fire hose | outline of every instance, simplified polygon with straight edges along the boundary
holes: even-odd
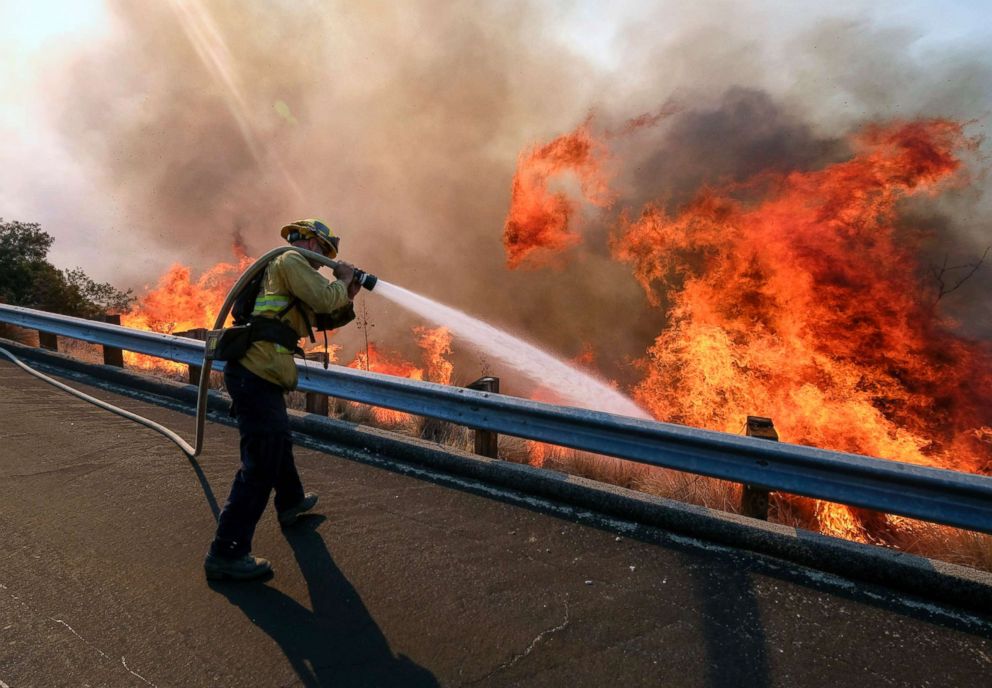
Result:
[[[228,292],[205,344],[197,396],[196,421],[194,441],[192,446],[175,432],[164,426],[149,419],[98,399],[35,370],[23,363],[7,350],[0,346],[0,352],[21,368],[30,374],[62,390],[92,404],[145,426],[161,434],[174,443],[192,459],[202,454],[210,370],[214,359],[212,346],[216,341],[216,337],[222,329],[236,300],[245,286],[273,260],[286,251],[296,251],[311,260],[333,269],[338,268],[338,262],[312,251],[292,246],[282,246],[268,252],[255,261],[240,277]],[[368,290],[372,290],[378,280],[374,275],[355,269],[355,281]]]

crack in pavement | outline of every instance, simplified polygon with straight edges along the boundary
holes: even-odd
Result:
[[[114,660],[92,643],[84,638],[67,623],[63,620],[49,617],[50,620],[64,626],[74,635],[101,655],[105,659],[116,664]],[[130,669],[127,665],[124,656],[121,656],[121,663],[128,672],[154,688],[158,687],[139,674]]]
[[[4,478],[27,478],[39,476],[47,476],[65,473],[80,473],[84,476],[101,469],[114,466],[113,462],[91,462],[87,463],[78,463],[51,469],[25,473],[12,473],[3,475]]]
[[[465,685],[474,685],[486,680],[503,671],[507,670],[526,657],[532,652],[541,640],[548,636],[561,631],[570,623],[570,616],[568,602],[568,595],[566,594],[563,602],[564,608],[564,620],[556,626],[544,630],[537,635],[523,652],[517,654],[509,660],[498,666],[492,671],[476,680],[470,682]]]
[[[154,686],[152,688],[157,688],[157,686],[149,681],[139,674],[129,668],[126,663],[124,655],[121,658],[121,662],[125,669],[130,673],[141,680],[148,685]]]

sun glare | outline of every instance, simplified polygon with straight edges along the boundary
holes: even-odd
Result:
[[[32,2],[0,4],[0,29],[5,39],[17,45],[20,51],[34,52],[44,48],[53,40],[100,31],[109,24],[109,14],[104,2],[100,0],[32,0]]]

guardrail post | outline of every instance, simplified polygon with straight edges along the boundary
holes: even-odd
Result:
[[[39,347],[53,351],[58,351],[58,338],[55,334],[38,330],[39,338]]]
[[[329,400],[327,395],[311,392],[307,392],[305,396],[305,408],[307,412],[323,416],[328,416],[329,412]],[[329,362],[328,353],[324,352],[309,352],[305,354],[306,360],[319,362],[323,366]]]
[[[103,345],[103,364],[123,368],[124,366],[123,355],[123,351],[119,348]],[[120,314],[106,314],[103,321],[110,324],[121,325],[121,318]]]
[[[175,332],[174,335],[184,337],[201,341],[205,341],[208,332],[208,328],[195,328],[190,330],[182,332]],[[202,369],[200,366],[192,365],[188,365],[188,380],[190,384],[199,385]]]
[[[475,451],[476,454],[493,458],[498,458],[498,433],[490,431],[477,429],[474,429]],[[499,378],[490,376],[485,376],[467,385],[469,389],[499,394]]]
[[[759,486],[744,483],[741,500],[741,513],[746,516],[762,520],[767,520],[769,503],[769,489]],[[770,418],[754,416],[748,416],[746,423],[746,436],[774,441],[778,441],[779,437]]]

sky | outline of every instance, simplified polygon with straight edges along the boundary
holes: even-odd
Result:
[[[100,259],[104,249],[88,237],[106,237],[101,228],[116,223],[112,202],[93,201],[104,192],[91,184],[87,166],[74,158],[49,120],[45,85],[50,74],[64,60],[70,59],[74,50],[90,42],[102,40],[112,29],[111,17],[103,3],[87,0],[63,2],[56,0],[22,2],[3,0],[0,4],[0,97],[0,134],[4,143],[0,156],[0,218],[37,222],[57,238],[52,260],[62,267],[79,265],[107,280],[114,278],[114,265]]]
[[[801,103],[812,128],[831,132],[885,107],[897,114],[925,101],[913,83],[913,70],[895,74],[879,52],[876,62],[825,67],[835,50],[871,51],[877,42],[895,41],[908,61],[954,61],[966,53],[986,61],[992,40],[991,2],[853,1],[647,2],[620,0],[608,3],[590,1],[461,3],[468,14],[489,17],[477,22],[487,42],[519,46],[519,64],[513,50],[471,63],[485,68],[464,77],[468,88],[486,89],[486,78],[505,82],[511,107],[504,125],[484,128],[493,156],[506,163],[493,181],[495,203],[507,197],[516,152],[578,124],[592,109],[617,118],[651,108],[675,94],[716,94],[736,81],[767,90],[786,102]],[[212,254],[182,232],[171,241],[179,216],[146,205],[161,179],[148,171],[164,152],[135,152],[135,167],[126,166],[136,140],[127,138],[123,112],[154,118],[141,110],[150,97],[166,103],[170,87],[150,51],[142,72],[128,63],[145,45],[184,60],[178,48],[158,46],[156,22],[181,20],[181,11],[146,17],[134,9],[142,3],[89,0],[0,1],[0,217],[38,222],[57,239],[50,258],[61,267],[80,266],[95,278],[139,288],[175,261],[201,263],[226,257],[227,249]],[[252,89],[261,67],[238,64],[239,5],[258,22],[261,15],[296,21],[304,11],[323,14],[316,31],[328,73],[346,73],[333,86],[343,108],[372,103],[390,112],[389,128],[398,117],[416,116],[410,98],[397,105],[366,91],[385,92],[406,60],[423,70],[459,68],[444,51],[472,50],[471,42],[458,40],[459,23],[472,24],[472,18],[453,10],[434,21],[429,0],[397,14],[387,3],[349,3],[208,2],[170,0],[160,7],[206,9],[233,47],[228,55],[212,53],[184,65],[190,84],[228,102],[220,115],[247,142],[258,138],[255,159],[272,168],[277,147],[290,166],[309,143],[300,126],[272,145],[267,142],[273,110],[287,122],[307,113],[299,98],[292,106],[255,98]],[[421,190],[407,191],[403,178],[417,177],[416,154],[389,165],[361,169],[362,184],[393,189],[410,204]],[[342,214],[358,225],[366,215],[380,222],[407,222],[423,233],[431,218],[414,208],[395,213],[365,205]],[[859,90],[850,74],[877,69],[885,99],[863,98],[860,104],[832,100],[829,91],[841,84],[845,98]],[[286,205],[320,215],[329,203],[302,174],[283,173],[287,197],[305,195],[307,203]],[[355,160],[341,153],[354,170],[371,155],[387,155],[407,141],[386,136],[377,144],[370,139]],[[986,91],[964,102],[953,114],[986,121],[990,96]],[[421,44],[415,33],[405,44],[410,54],[388,55],[388,40],[408,36],[401,25],[425,22]],[[327,117],[341,131],[386,115],[355,112],[354,119]],[[348,187],[325,195],[344,207],[357,191]],[[260,231],[247,238],[256,250],[268,247]],[[162,174],[175,174],[176,161],[163,160]],[[142,196],[129,185],[129,176],[142,178]],[[347,149],[347,134],[324,151]],[[347,71],[362,71],[362,83],[348,81]],[[325,183],[332,184],[346,173],[334,168]],[[364,256],[373,253],[374,234],[360,251]],[[183,132],[163,128],[154,135],[167,138]],[[278,184],[279,174],[269,172],[265,183]],[[483,130],[464,137],[475,145]],[[310,58],[295,55],[291,67]],[[241,79],[233,91],[223,82]],[[258,8],[285,6],[285,13]],[[833,37],[818,46],[816,35]],[[328,103],[313,96],[311,107]],[[166,123],[182,127],[178,115]],[[308,83],[302,78],[286,92]]]
[[[92,161],[80,159],[54,123],[50,90],[60,70],[78,53],[129,30],[116,19],[114,9],[99,0],[35,0],[28,2],[1,0],[0,13],[0,131],[6,144],[0,152],[0,217],[39,222],[57,238],[51,257],[58,265],[79,265],[99,279],[113,279],[121,274],[121,262],[133,263],[141,249],[127,236],[128,215],[113,190],[98,184],[91,170]],[[651,28],[661,43],[696,26],[737,21],[740,34],[779,48],[805,28],[832,17],[865,20],[911,33],[915,50],[992,44],[991,2],[905,0],[876,2],[781,2],[766,0],[735,3],[729,20],[726,15],[727,4],[711,2],[689,3],[622,0],[610,3],[590,2],[556,2],[548,17],[553,40],[587,60],[598,70],[622,74],[631,55],[624,48],[624,30],[641,17],[661,18]],[[136,260],[154,272],[170,261],[184,259],[182,247],[158,246],[154,257]],[[62,102],[60,116],[71,116],[72,102]],[[573,117],[583,116],[580,108]]]

